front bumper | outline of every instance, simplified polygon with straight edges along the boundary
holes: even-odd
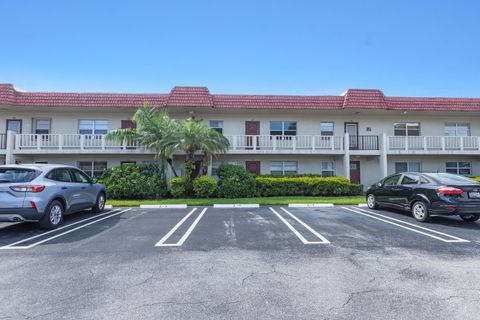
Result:
[[[32,208],[0,208],[0,222],[8,222],[31,221],[36,221],[40,220],[41,216],[37,210],[38,209]]]

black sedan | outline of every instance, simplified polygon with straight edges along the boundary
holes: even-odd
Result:
[[[369,187],[366,192],[367,205],[371,209],[375,209],[381,206],[411,211],[413,216],[417,221],[424,222],[428,220],[431,215],[459,215],[464,221],[473,222],[478,220],[480,216],[480,183],[468,178],[454,174],[444,173],[415,173],[406,172],[391,175],[383,179],[379,182]]]

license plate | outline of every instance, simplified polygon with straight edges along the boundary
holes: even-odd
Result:
[[[468,195],[469,193],[469,198],[476,199],[480,199],[480,192],[469,192]]]

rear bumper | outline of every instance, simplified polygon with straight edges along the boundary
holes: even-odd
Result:
[[[3,222],[11,222],[28,221],[38,221],[41,217],[41,216],[38,211],[34,208],[15,208],[11,209],[1,208],[0,211],[0,221]]]
[[[459,203],[438,203],[431,206],[430,212],[434,214],[447,215],[465,215],[469,214],[480,215],[480,203],[469,204]]]

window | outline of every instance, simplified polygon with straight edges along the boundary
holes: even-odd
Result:
[[[50,132],[50,120],[48,119],[35,119],[34,122],[34,133],[37,134],[49,134]]]
[[[408,161],[406,162],[395,162],[395,173],[408,172],[421,172],[421,164],[420,162]]]
[[[209,123],[210,128],[211,128],[222,134],[223,134],[223,121],[221,120],[210,120]]]
[[[6,122],[7,131],[12,131],[16,133],[17,134],[21,134],[22,130],[22,120],[17,120],[7,119]]]
[[[467,175],[467,176],[471,175],[471,163],[469,162],[446,162],[446,172],[449,173],[457,174],[462,175]]]
[[[60,169],[55,169],[48,173],[46,177],[49,179],[56,181],[63,182],[73,182],[72,177],[68,168],[58,168]]]
[[[422,176],[420,179],[420,183],[422,184],[426,184],[430,183],[430,181],[424,177]]]
[[[383,183],[385,187],[386,186],[389,186],[396,185],[398,182],[401,176],[400,174],[396,174],[396,175],[391,176],[385,179]]]
[[[81,161],[78,166],[81,170],[85,172],[91,176],[100,176],[107,167],[107,162],[105,161]]]
[[[108,131],[108,121],[106,120],[80,120],[79,123],[79,133],[82,134],[94,134],[99,135],[106,134]]]
[[[448,122],[446,123],[445,124],[445,136],[470,136],[470,124],[468,123],[452,122]]]
[[[394,126],[394,135],[397,136],[420,136],[420,123],[395,123]]]
[[[77,169],[73,169],[71,170],[74,177],[75,182],[78,183],[88,183],[91,181],[89,177],[84,173]]]
[[[19,183],[29,182],[31,181],[38,176],[38,174],[35,170],[22,168],[7,168],[3,167],[5,168],[0,168],[0,183],[8,183],[12,182]]]
[[[400,184],[407,185],[418,184],[419,182],[419,176],[410,174],[406,174],[403,176],[402,183]]]
[[[321,122],[320,125],[320,131],[321,135],[329,136],[333,136],[334,134],[334,123],[332,122]]]
[[[439,173],[436,175],[436,179],[438,179],[441,184],[450,185],[479,185],[477,184],[479,183],[474,180],[465,177],[454,175],[447,173]]]
[[[136,163],[136,161],[121,161],[121,167],[124,167],[126,165],[135,165]]]
[[[297,125],[296,121],[270,121],[270,135],[294,136],[296,135]]]
[[[335,176],[335,162],[331,161],[322,161],[321,164],[321,175],[324,176]]]
[[[271,174],[276,175],[283,175],[296,174],[298,170],[298,162],[296,161],[272,161],[270,166],[270,170]]]

